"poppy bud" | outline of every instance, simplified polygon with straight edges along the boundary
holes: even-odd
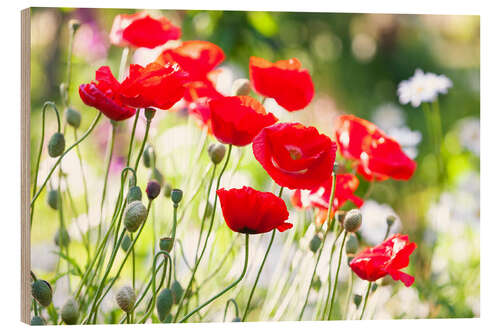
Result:
[[[77,31],[81,25],[81,22],[79,20],[75,19],[70,19],[68,23],[69,28],[73,33]]]
[[[358,294],[355,294],[353,297],[354,305],[355,303],[356,308],[359,308],[360,305],[362,300],[362,296]]]
[[[54,241],[57,246],[65,248],[69,245],[70,239],[69,233],[67,232],[66,228],[62,227],[64,228],[59,228],[56,232],[54,236]]]
[[[218,143],[213,143],[209,145],[208,150],[209,155],[212,161],[215,165],[219,164],[223,159],[225,155],[226,149],[225,145]]]
[[[152,164],[152,162],[154,158],[154,153],[153,148],[149,143],[144,150],[143,153],[143,161],[144,165],[146,168],[150,168]]]
[[[182,199],[183,195],[183,194],[182,190],[178,189],[173,189],[171,193],[171,198],[174,204],[174,205],[178,205]]]
[[[354,254],[357,252],[359,244],[358,240],[355,234],[350,234],[348,237],[346,244],[346,253],[349,254]]]
[[[234,322],[241,322],[241,318],[237,317],[236,317],[231,321]]]
[[[251,90],[251,85],[249,80],[244,78],[239,79],[235,80],[232,86],[232,95],[235,96],[247,96],[250,94]]]
[[[375,292],[378,287],[378,284],[374,283],[373,283],[371,288],[371,292]]]
[[[55,210],[57,210],[59,205],[59,193],[57,190],[53,189],[51,190],[49,190],[47,194],[47,204],[52,208]]]
[[[131,245],[132,241],[129,235],[127,234],[126,233],[122,241],[121,246],[122,250],[126,252],[127,252]]]
[[[340,210],[335,213],[335,217],[339,224],[343,226],[344,221],[346,214],[346,212],[341,210]]]
[[[123,286],[118,292],[115,297],[115,299],[118,305],[124,312],[128,313],[133,310],[134,305],[136,300],[136,296],[134,290],[129,286]]]
[[[139,227],[143,223],[147,216],[147,208],[143,205],[141,201],[133,201],[127,205],[125,213],[124,224],[126,228],[129,232],[135,232]]]
[[[390,215],[386,218],[386,222],[388,226],[389,227],[393,227],[391,226],[395,223],[396,219],[396,216],[392,215]]]
[[[174,304],[178,304],[180,301],[184,292],[184,291],[179,281],[175,280],[172,285],[172,293]]]
[[[170,198],[172,190],[172,187],[170,183],[166,183],[164,187],[164,195],[166,198]]]
[[[80,112],[72,108],[67,107],[65,111],[66,122],[71,126],[77,129],[80,126],[81,122],[81,116]]]
[[[361,227],[362,221],[362,215],[359,209],[353,209],[348,212],[347,213],[344,219],[344,229],[349,232],[356,232]]]
[[[142,197],[142,192],[139,186],[133,186],[131,188],[130,186],[127,196],[127,202],[128,204],[134,201],[141,201]]]
[[[153,180],[149,181],[146,188],[146,192],[149,200],[153,200],[154,199],[159,195],[161,190],[161,186],[157,181]]]
[[[319,291],[321,287],[322,284],[320,279],[317,275],[313,281],[312,286],[314,290]]]
[[[206,206],[205,217],[206,218],[210,217],[212,215],[213,209],[213,205],[210,203],[209,202]]]
[[[154,108],[145,108],[145,116],[148,121],[151,121],[155,115],[156,111]]]
[[[77,322],[79,317],[78,306],[74,299],[70,298],[64,305],[61,312],[61,317],[64,322],[68,325],[75,325]]]
[[[42,326],[46,325],[45,321],[42,317],[38,316],[34,316],[31,320],[30,325],[33,326]]]
[[[161,185],[162,184],[163,184],[164,179],[162,173],[156,168],[154,168],[151,173],[150,178],[150,179],[155,180]]]
[[[164,288],[159,294],[157,298],[156,305],[157,312],[159,320],[162,322],[165,320],[167,315],[170,311],[172,307],[173,303],[173,296],[171,290],[167,288]]]
[[[319,248],[321,245],[322,240],[318,234],[315,234],[311,240],[309,244],[309,247],[311,251],[315,253]]]
[[[45,307],[49,306],[52,300],[52,289],[50,285],[47,281],[43,280],[37,280],[32,283],[32,295],[35,300],[41,305]]]
[[[169,237],[165,237],[160,239],[159,244],[160,249],[169,253],[172,249],[174,244],[174,239]]]
[[[48,146],[48,152],[50,157],[57,157],[61,155],[64,151],[65,149],[65,139],[63,134],[59,132],[55,132],[52,136],[49,141]]]

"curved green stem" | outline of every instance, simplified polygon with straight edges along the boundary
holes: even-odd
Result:
[[[100,119],[102,115],[101,111],[98,114],[87,130],[82,136],[82,137],[65,150],[61,156],[58,159],[49,172],[45,180],[38,191],[36,193],[31,201],[30,207],[31,206],[32,207],[46,185],[51,176],[66,154],[83,141],[93,130],[96,126]]]
[[[146,125],[145,133],[144,136],[143,141],[140,148],[139,153],[136,160],[134,168],[137,172],[137,169],[145,147],[149,133],[151,123],[151,119],[147,118]]]
[[[235,281],[225,288],[220,292],[193,310],[181,319],[180,322],[184,322],[188,319],[194,314],[196,313],[216,299],[221,296],[228,291],[238,284],[243,278],[246,273],[247,268],[248,264],[248,252],[249,236],[250,235],[246,234],[245,241],[245,255],[243,271],[236,281]]]
[[[133,143],[134,141],[135,133],[139,116],[140,114],[140,109],[138,109],[137,108],[135,117],[130,138],[129,146],[127,158],[127,164],[125,165],[129,166],[131,157]]]
[[[228,308],[231,303],[233,304],[235,309],[235,313],[236,317],[239,317],[239,313],[238,306],[234,298],[230,298],[226,303],[226,305],[224,313],[223,321],[227,320],[226,319],[227,312]]]
[[[202,221],[199,234],[195,255],[195,261],[197,261],[198,257],[199,248],[200,246],[203,232],[206,219],[206,217],[209,205],[210,204],[209,199],[211,190],[215,176],[216,168],[216,164],[213,165],[213,166],[211,175],[208,187],[207,188],[207,198],[205,207],[203,212]]]
[[[367,298],[368,299],[372,284],[372,281],[370,281],[368,285],[368,287],[364,298],[364,302],[361,314],[359,320],[362,320],[365,310],[367,302]]]
[[[333,311],[335,298],[338,282],[338,278],[342,260],[342,256],[344,247],[348,232],[344,230],[344,235],[339,253],[338,263],[335,278],[333,290],[330,304],[330,308],[329,312],[328,319],[331,320],[333,315]]]

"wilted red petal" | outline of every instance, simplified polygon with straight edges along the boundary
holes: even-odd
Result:
[[[310,102],[314,95],[314,86],[309,72],[305,69],[301,68],[301,64],[299,60],[295,58],[287,60],[283,60],[273,63],[261,58],[251,56],[249,66],[249,72],[250,80],[255,90],[261,95],[275,99],[277,103],[287,110],[292,111],[300,110],[306,107]]]
[[[125,46],[154,48],[164,44],[170,40],[176,40],[180,38],[181,34],[180,28],[172,24],[169,20],[164,17],[157,18],[153,18],[144,12],[130,15],[124,14],[115,16],[110,34],[110,40],[112,44],[123,47]]]
[[[88,84],[81,84],[79,88],[79,94],[82,100],[85,104],[96,108],[106,116],[111,119],[116,121],[120,121],[131,117],[135,114],[136,110],[125,105],[118,99],[118,91],[120,84],[113,76],[108,66],[102,66],[96,72],[96,81]]]
[[[144,67],[137,64],[130,65],[128,77],[122,83],[120,89],[120,97],[123,102],[131,106],[138,108],[155,107],[161,109],[169,109],[184,96],[185,90],[185,84],[187,80],[187,73],[183,72],[177,64],[168,64],[164,66],[153,62]]]
[[[313,189],[319,186],[331,176],[335,160],[336,144],[326,136],[318,133],[317,129],[313,127],[306,127],[298,123],[280,123],[264,128],[255,138],[253,144],[253,149],[254,155],[262,166],[278,185],[287,187],[293,189]]]
[[[292,224],[285,222],[288,218],[289,214],[284,201],[272,193],[257,191],[249,187],[244,186],[240,189],[229,189],[231,190],[221,189],[217,190],[217,194],[220,200],[222,212],[227,225],[232,231],[249,234],[256,234],[268,232],[276,228],[281,232],[285,231],[293,226]]]
[[[212,99],[209,103],[213,134],[220,142],[237,146],[247,146],[264,127],[274,124],[278,119],[271,114],[266,112],[263,106],[256,100],[249,96],[231,96]]]
[[[409,263],[409,257],[416,248],[416,244],[409,242],[408,235],[395,234],[380,244],[374,247],[367,248],[360,253],[351,261],[350,266],[353,271],[362,279],[370,281],[375,281],[382,277],[389,274],[394,280],[400,280],[408,287],[414,283],[414,277],[400,271],[400,269],[407,267]]]
[[[339,146],[340,152],[345,158],[353,160],[357,162],[357,171],[368,180],[384,180],[390,177],[399,180],[407,180],[411,178],[416,168],[416,162],[410,159],[404,152],[399,144],[393,139],[388,136],[374,124],[352,115],[342,115],[337,119],[335,127],[335,135]]]

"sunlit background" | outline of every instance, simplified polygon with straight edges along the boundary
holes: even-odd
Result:
[[[294,120],[313,126],[333,138],[333,121],[338,114],[349,113],[372,121],[397,140],[418,164],[416,173],[409,182],[389,180],[375,184],[371,195],[362,208],[364,218],[361,233],[365,245],[378,244],[384,236],[386,215],[395,214],[399,217],[394,230],[407,233],[418,246],[407,270],[417,278],[410,289],[397,282],[379,286],[367,308],[367,319],[413,318],[474,317],[480,316],[479,295],[479,223],[480,219],[479,196],[480,161],[479,16],[350,14],[266,12],[186,11],[149,11],[163,15],[182,28],[182,40],[208,40],[220,46],[226,55],[217,84],[222,93],[229,94],[233,80],[248,76],[248,58],[255,55],[272,61],[297,57],[312,74],[316,92],[313,102],[303,111],[287,113],[269,98],[264,107],[283,121]],[[111,9],[68,9],[40,8],[32,10],[31,25],[31,160],[33,165],[39,145],[42,104],[49,99],[61,105],[59,85],[65,78],[68,47],[67,21],[75,17],[83,23],[74,40],[73,84],[70,88],[72,105],[82,113],[81,131],[87,128],[97,111],[86,106],[80,100],[77,90],[79,84],[92,81],[96,68],[107,64],[117,76],[122,49],[109,44],[108,36],[114,15],[136,11]],[[289,209],[297,231],[280,234],[272,250],[254,299],[259,308],[250,314],[249,320],[296,320],[310,278],[314,260],[308,244],[314,232],[310,217]],[[186,170],[190,165],[192,152],[198,145],[201,132],[195,121],[184,112],[175,109],[156,113],[150,143],[154,146],[160,162],[158,168],[165,180],[185,191],[187,197],[196,190],[208,164],[207,155],[197,167],[200,177],[186,181]],[[399,82],[412,76],[417,68],[449,77],[454,85],[440,100],[443,129],[443,158],[446,172],[443,191],[438,188],[435,161],[422,109],[399,104],[396,91]],[[58,259],[53,239],[58,226],[57,213],[42,202],[38,207],[32,233],[32,269],[56,285],[53,305],[62,306],[72,285],[54,274]],[[74,151],[63,160],[63,190],[69,185],[73,202],[64,204],[73,257],[84,266],[84,249],[80,241],[82,232],[95,227],[99,220],[99,195],[91,195],[89,216],[83,215],[84,195],[79,162]],[[80,147],[84,162],[84,168],[91,193],[101,193],[109,122],[102,120],[95,132]],[[238,170],[227,175],[223,182],[228,186],[250,185],[261,190],[278,190],[253,157],[250,146],[237,152],[229,169],[233,170],[239,160]],[[151,265],[150,248],[169,229],[171,221],[171,203],[162,197],[154,207],[155,231],[146,229],[137,251],[139,282]],[[204,201],[197,197],[189,206],[179,227],[179,234],[187,261],[192,264],[200,215]],[[119,174],[124,166],[132,119],[121,124],[112,162],[107,217],[111,214],[113,201],[119,188]],[[198,275],[205,276],[212,272],[235,238],[217,213],[216,233],[209,245],[213,250]],[[201,292],[204,300],[240,273],[242,255],[240,239],[218,276]],[[244,281],[231,293],[242,304],[246,299],[270,235],[252,237],[251,254],[256,256]],[[155,59],[158,50],[137,49],[131,56],[133,62],[145,64]],[[349,276],[347,264],[342,266],[339,292],[343,300]],[[180,269],[177,277],[185,287],[189,274],[182,258],[177,258]],[[225,305],[222,301],[207,316],[207,320],[221,320]],[[44,179],[54,161],[43,155],[39,179]],[[313,290],[305,317],[311,317],[320,294]],[[325,284],[327,277],[327,255],[323,255],[319,269],[320,280]],[[56,130],[55,116],[47,112],[47,134]],[[139,185],[144,188],[150,171],[144,168],[139,173]],[[363,294],[367,283],[356,279],[353,293]],[[118,311],[111,294],[106,304],[112,317]],[[359,195],[365,193],[368,184],[360,177]],[[142,140],[145,120],[135,134]],[[67,142],[73,142],[73,132],[66,133]],[[57,178],[53,176],[52,187],[57,186]],[[290,209],[289,192],[284,193]]]

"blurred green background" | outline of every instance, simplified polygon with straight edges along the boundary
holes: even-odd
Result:
[[[479,317],[479,174],[480,170],[479,143],[480,92],[479,87],[479,32],[480,20],[478,16],[462,16],[220,11],[155,11],[149,12],[164,15],[183,28],[182,40],[208,40],[220,46],[227,56],[222,66],[226,89],[232,80],[248,76],[248,58],[256,55],[272,61],[297,57],[312,75],[316,91],[315,98],[305,110],[288,115],[271,102],[265,108],[278,114],[281,120],[295,120],[317,127],[332,138],[334,117],[342,113],[350,113],[374,122],[397,139],[419,165],[414,176],[408,183],[390,180],[376,184],[363,210],[365,218],[362,235],[365,244],[370,244],[370,227],[381,226],[383,235],[386,212],[394,211],[400,218],[400,229],[419,245],[411,260],[409,272],[417,277],[411,292],[396,284],[389,293],[396,304],[382,299],[373,310],[374,318]],[[77,17],[83,24],[75,37],[71,104],[83,113],[81,131],[87,128],[96,111],[81,104],[77,90],[78,85],[92,80],[96,69],[107,64],[117,76],[122,49],[109,44],[107,35],[115,15],[136,11],[115,9],[75,9],[33,8],[32,13],[31,96],[32,119],[31,128],[31,153],[33,166],[39,145],[41,105],[48,99],[60,104],[59,84],[65,79],[68,42],[67,20]],[[398,104],[397,84],[410,77],[417,68],[449,77],[454,86],[439,99],[443,128],[443,157],[446,173],[443,187],[438,186],[436,166],[422,109]],[[186,124],[184,113],[164,112],[158,119],[152,144],[164,160],[159,167],[165,178],[176,186],[183,184],[185,174],[177,159],[183,159],[182,147],[175,147],[175,139],[184,140],[177,130]],[[40,203],[32,234],[32,262],[51,279],[54,262],[48,259],[58,215]],[[101,188],[107,128],[102,125],[81,148],[91,188]],[[249,183],[259,189],[273,189],[269,179],[252,157],[250,148],[246,147],[239,153],[244,155],[233,184]],[[117,145],[116,171],[112,176],[111,193],[117,190],[120,156],[124,157],[128,131],[124,123],[122,143]],[[66,209],[73,222],[81,221],[82,191],[75,190],[76,210]],[[187,120],[187,143],[196,146],[199,130],[191,120]],[[78,164],[67,162],[69,184],[81,183]],[[158,229],[161,234],[163,219],[169,220],[170,208],[162,204],[157,208]],[[273,318],[294,320],[296,310],[286,310],[277,317],[277,309],[272,309]],[[226,229],[218,227],[216,237],[225,241],[224,250],[232,237]],[[46,139],[56,128],[55,118],[48,112]],[[300,237],[311,237],[307,224],[296,224]],[[199,199],[195,199],[187,217],[197,216]],[[131,57],[139,62],[148,57],[144,50],[139,50]],[[368,183],[361,178],[357,195],[365,193]],[[41,176],[51,163],[50,158],[43,156]],[[71,253],[83,253],[82,245],[74,244]],[[143,244],[144,262],[151,245]],[[265,299],[265,290],[258,290],[257,299]],[[213,288],[224,285],[223,281],[215,281]],[[73,134],[69,131],[66,142],[72,142]],[[295,240],[299,249],[304,248],[300,240]],[[238,296],[245,300],[244,289]],[[208,159],[204,156],[203,165],[208,165]],[[260,318],[257,310],[253,320]],[[311,276],[304,273],[304,281]],[[174,146],[167,148],[164,142]]]

